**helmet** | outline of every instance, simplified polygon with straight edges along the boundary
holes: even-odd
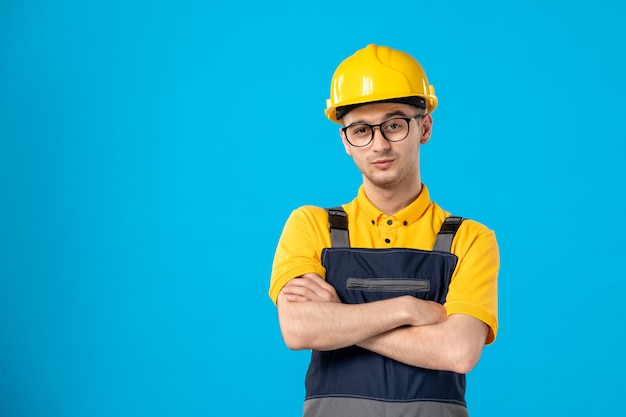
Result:
[[[347,58],[337,67],[331,81],[330,97],[326,102],[325,114],[332,122],[341,123],[337,114],[337,109],[344,106],[350,106],[382,101],[398,102],[410,102],[411,98],[419,98],[420,103],[423,100],[428,113],[433,112],[437,106],[438,101],[434,93],[434,87],[429,84],[425,73],[420,64],[412,57],[404,52],[387,47],[371,44]]]

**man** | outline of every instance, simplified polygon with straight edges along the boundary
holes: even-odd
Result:
[[[330,416],[468,416],[465,400],[465,376],[478,362],[484,345],[494,342],[497,331],[497,280],[499,256],[494,232],[474,221],[454,217],[431,201],[426,186],[420,181],[419,148],[430,140],[437,99],[420,64],[406,53],[386,47],[369,45],[343,61],[334,73],[325,115],[332,121],[343,125],[339,132],[346,150],[362,174],[363,182],[354,201],[331,210],[310,206],[300,207],[292,213],[286,223],[275,254],[269,294],[277,306],[280,327],[285,342],[290,349],[312,349],[312,356],[306,380],[305,417]]]

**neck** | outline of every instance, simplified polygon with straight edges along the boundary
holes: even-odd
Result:
[[[396,188],[390,189],[381,188],[373,185],[373,184],[365,182],[364,187],[365,194],[370,202],[377,208],[387,215],[393,215],[406,207],[416,200],[422,189],[421,181],[418,181],[400,189]]]

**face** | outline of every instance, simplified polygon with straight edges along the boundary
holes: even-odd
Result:
[[[378,128],[374,128],[374,136],[371,143],[363,147],[354,147],[347,142],[344,132],[340,130],[346,152],[351,156],[362,174],[365,187],[375,187],[387,190],[402,189],[421,185],[419,165],[419,151],[420,145],[425,143],[430,139],[432,124],[432,119],[429,114],[419,119],[410,121],[408,137],[399,142],[390,142],[385,139]],[[344,125],[348,126],[355,123],[364,123],[375,125],[394,117],[412,118],[424,111],[410,105],[394,103],[375,103],[358,107],[346,114],[342,120]]]

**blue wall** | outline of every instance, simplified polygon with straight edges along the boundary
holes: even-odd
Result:
[[[496,230],[501,248],[500,333],[495,344],[486,348],[480,364],[469,376],[468,403],[475,416],[610,415],[622,393],[624,367],[618,310],[626,295],[623,270],[624,154],[625,42],[624,7],[617,1],[408,2],[364,7],[362,2],[243,2],[217,7],[201,1],[0,1],[0,417],[199,416],[299,415],[308,353],[289,351],[282,342],[267,291],[273,251],[283,223],[291,210],[301,204],[334,205],[351,200],[361,180],[338,140],[337,129],[322,113],[332,72],[343,58],[372,42],[409,51],[423,63],[440,99],[433,139],[422,151],[423,176],[435,201],[454,213],[479,220]]]

